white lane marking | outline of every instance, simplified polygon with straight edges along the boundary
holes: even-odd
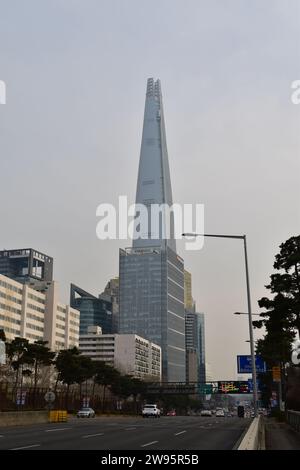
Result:
[[[147,443],[143,445],[140,446],[143,447],[149,446],[158,442],[159,441],[153,441],[148,443]]]
[[[37,447],[41,445],[42,444],[35,444],[31,445],[20,447],[9,449],[12,450],[18,450],[30,448]]]
[[[105,434],[103,433],[95,433],[97,434],[93,434],[82,436],[82,438],[87,438],[97,436],[101,436]]]
[[[62,431],[67,430],[72,428],[56,428],[54,429],[49,429],[44,431],[47,432],[51,432]]]
[[[187,432],[188,431],[184,430],[183,431],[173,434],[176,436],[177,436]]]
[[[125,428],[126,432],[127,431],[135,430],[136,428],[137,427],[132,427],[130,428]]]

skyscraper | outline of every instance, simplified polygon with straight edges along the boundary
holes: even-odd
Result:
[[[163,380],[170,381],[185,381],[185,329],[184,306],[184,262],[177,254],[172,213],[167,210],[172,206],[172,194],[166,141],[166,137],[160,81],[155,81],[151,78],[147,81],[147,86],[143,128],[136,197],[136,204],[141,204],[148,210],[148,219],[146,224],[140,224],[139,231],[139,238],[134,239],[132,248],[120,250],[120,300],[119,329],[120,333],[134,333],[144,337],[160,345],[162,349],[162,368]],[[150,216],[155,205],[159,205],[161,209],[159,224],[155,224]],[[139,210],[137,205],[137,215]]]
[[[193,311],[195,307],[195,303],[192,296],[192,277],[190,272],[186,270],[184,270],[184,308],[190,311]]]
[[[196,381],[204,383],[206,379],[205,356],[205,318],[204,313],[196,313],[196,305],[192,295],[192,278],[191,273],[186,270],[184,271],[185,309],[185,324],[186,346],[187,376],[186,374],[187,382],[194,381],[195,374],[197,377]],[[196,353],[197,359],[195,363],[194,356]]]
[[[118,333],[119,329],[118,330],[119,312],[119,277],[115,277],[111,279],[110,279],[107,284],[104,290],[99,296],[99,298],[107,301],[111,302],[112,306],[112,333]]]
[[[194,350],[197,352],[198,381],[202,383],[206,382],[205,359],[205,332],[204,313],[199,313],[192,311],[185,310],[185,321],[186,347],[187,351]],[[190,379],[187,377],[188,381]]]

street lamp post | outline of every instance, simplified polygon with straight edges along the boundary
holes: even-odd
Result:
[[[244,251],[245,265],[246,277],[247,299],[248,311],[249,329],[250,347],[252,367],[253,396],[255,417],[259,416],[258,415],[258,396],[257,391],[256,368],[254,342],[253,334],[252,315],[251,305],[249,276],[248,261],[247,250],[246,235],[232,235],[210,234],[203,234],[187,233],[183,233],[182,236],[189,237],[202,236],[206,237],[221,238],[238,239],[243,240],[244,244]]]

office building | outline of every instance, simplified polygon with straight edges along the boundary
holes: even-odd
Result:
[[[43,282],[39,280],[31,281],[33,286],[21,283],[15,280],[0,274],[0,329],[4,330],[7,340],[11,341],[17,336],[25,338],[32,342],[38,340],[48,341],[48,346],[54,351],[62,349],[66,349],[73,346],[78,346],[79,336],[79,312],[69,306],[59,302],[58,297],[58,286],[55,281]]]
[[[206,365],[205,361],[206,357],[205,348],[205,317],[204,313],[196,313],[197,316],[198,314],[199,324],[199,349],[200,353],[199,358],[199,382],[204,383],[206,382]]]
[[[194,311],[195,305],[195,303],[192,296],[192,278],[191,273],[186,270],[184,270],[184,305],[185,309],[190,311]]]
[[[25,249],[5,250],[0,251],[0,274],[15,280],[21,283],[25,283],[30,284],[31,282],[44,281],[49,282],[53,280],[53,258],[38,251],[30,248]]]
[[[162,350],[162,372],[164,381],[181,382],[185,381],[186,371],[185,341],[184,294],[184,262],[176,253],[176,244],[174,236],[174,219],[171,211],[165,209],[172,207],[172,196],[161,91],[160,82],[149,78],[147,85],[144,120],[136,195],[136,204],[142,205],[147,211],[147,221],[141,219],[139,230],[140,237],[134,238],[132,248],[120,250],[120,296],[119,331],[123,334],[135,333],[161,346]],[[163,205],[158,224],[150,216],[154,206]],[[141,210],[137,209],[137,218]]]
[[[111,279],[107,284],[103,292],[98,297],[102,299],[112,303],[112,333],[118,333],[119,331],[119,276]]]
[[[124,375],[130,375],[144,380],[159,381],[161,378],[161,348],[157,345],[135,334],[102,334],[100,326],[88,326],[86,334],[80,335],[79,342],[79,346],[80,352],[94,360],[103,361],[119,370]]]
[[[70,306],[80,311],[80,335],[87,333],[87,328],[90,326],[100,326],[104,334],[112,333],[112,305],[111,301],[96,297],[73,284],[71,284],[70,293]]]
[[[186,383],[193,383],[198,382],[198,353],[196,349],[189,348],[187,349],[186,350]]]
[[[198,382],[205,383],[206,379],[205,364],[205,334],[204,315],[203,313],[191,312],[187,310],[185,312],[185,323],[186,343],[186,347],[187,353],[190,351],[196,351],[197,355],[197,370]],[[190,377],[187,374],[187,382],[191,381]],[[191,366],[188,366],[188,373],[191,369]],[[188,354],[188,358],[190,357]]]

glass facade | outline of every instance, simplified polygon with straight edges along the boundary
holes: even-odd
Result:
[[[204,313],[199,313],[193,312],[186,310],[185,317],[186,348],[190,350],[196,350],[197,354],[198,370],[198,382],[206,382],[205,359],[205,332]]]
[[[86,334],[89,326],[101,326],[103,335],[112,333],[112,306],[111,302],[96,297],[71,284],[71,296],[70,303],[71,307],[80,311],[80,322],[79,335]]]
[[[202,382],[206,382],[206,376],[205,355],[205,318],[204,313],[198,313],[199,325],[199,350],[200,354],[199,363],[199,381]]]
[[[38,281],[52,281],[53,273],[53,259],[50,257],[33,249],[19,249],[17,250],[6,250],[0,251],[0,273],[23,284]]]
[[[162,370],[163,380],[170,381],[185,381],[185,350],[184,303],[184,286],[183,261],[169,247],[166,251],[158,247],[149,248],[120,250],[120,304],[119,327],[120,333],[134,333],[162,346]]]

